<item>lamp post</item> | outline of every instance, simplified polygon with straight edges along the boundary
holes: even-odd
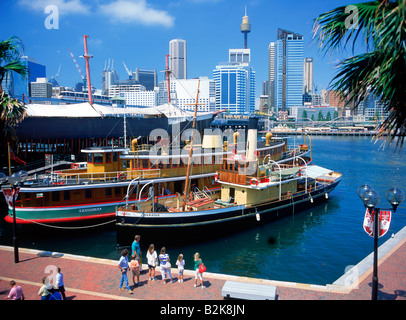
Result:
[[[19,184],[26,178],[27,174],[25,171],[21,171],[17,173],[14,173],[8,177],[8,180],[10,184],[12,191],[12,197],[13,219],[13,235],[14,257],[14,261],[15,263],[19,263],[18,241],[17,234],[16,218],[15,207],[15,201],[17,197],[18,194]]]
[[[372,300],[377,300],[378,294],[378,240],[380,231],[379,228],[379,215],[380,209],[376,207],[379,204],[380,198],[379,194],[371,187],[368,185],[364,185],[358,188],[358,195],[361,199],[373,218],[374,225],[373,229],[374,241],[373,270],[372,293]],[[396,188],[389,189],[386,194],[386,198],[392,206],[393,211],[395,212],[399,204],[404,201],[405,197],[404,193],[401,189],[394,187]]]

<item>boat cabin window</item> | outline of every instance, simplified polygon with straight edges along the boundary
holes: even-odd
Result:
[[[87,199],[91,199],[92,197],[92,190],[90,189],[85,189],[85,198]]]
[[[107,197],[111,197],[112,195],[112,189],[110,188],[106,188],[105,191],[105,196]]]
[[[64,192],[64,200],[66,201],[70,200],[70,191],[66,190]]]
[[[101,153],[95,153],[94,156],[94,163],[103,163],[103,154]]]
[[[60,195],[59,191],[54,192],[50,193],[52,194],[52,200],[53,202],[57,202],[60,201]]]
[[[113,154],[113,162],[117,162],[118,160],[118,154],[119,153],[115,152]]]
[[[111,160],[112,158],[111,153],[107,153],[105,154],[106,156],[106,163],[111,163],[112,161]]]
[[[87,157],[87,161],[88,163],[92,163],[93,161],[93,154],[91,153],[89,153]]]

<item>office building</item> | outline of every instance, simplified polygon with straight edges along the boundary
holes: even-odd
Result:
[[[3,80],[2,85],[7,94],[22,99],[23,94],[29,97],[30,85],[31,82],[36,82],[37,78],[46,78],[46,66],[37,62],[37,61],[30,57],[26,56],[22,56],[20,60],[23,64],[27,66],[28,70],[28,77],[24,78],[17,74],[13,72],[9,73],[8,78]]]
[[[134,81],[123,81],[116,84],[110,86],[108,92],[109,92],[108,96],[111,97],[119,96],[121,94],[119,93],[130,92],[135,92],[146,91],[145,87],[141,84],[137,83],[133,80]]]
[[[286,110],[294,106],[301,106],[303,102],[303,56],[304,44],[302,35],[282,29],[277,29],[277,41],[270,44],[269,49],[269,87],[270,105],[274,104],[274,110],[277,115],[280,110]],[[274,88],[272,89],[274,83]]]
[[[275,86],[276,86],[275,82],[276,62],[276,42],[272,42],[269,44],[268,51],[268,66],[269,64],[268,71],[268,105],[271,112],[275,113],[276,109],[276,95]]]
[[[153,107],[157,105],[158,91],[156,90],[157,91],[151,90],[153,91],[134,91],[130,92],[130,91],[121,92],[120,91],[119,96],[125,100],[125,104],[128,105],[140,107]]]
[[[207,77],[201,77],[198,79],[173,79],[170,81],[171,93],[171,102],[176,106],[182,110],[189,111],[194,111],[196,100],[197,90],[200,80],[200,85],[197,112],[211,112],[215,111],[216,101],[215,82]],[[167,93],[167,82],[162,80],[159,84],[159,89],[158,104],[160,105],[168,102]]]
[[[110,64],[110,59],[108,65],[108,66],[104,68],[104,69],[101,74],[102,76],[102,94],[105,95],[109,95],[109,88],[114,85],[119,81],[119,77],[118,73],[114,70],[113,65],[113,61],[111,67]]]
[[[147,91],[153,91],[156,86],[157,88],[158,84],[157,71],[152,69],[146,69],[136,68],[136,71],[132,74],[134,75],[134,79],[137,81],[146,88]]]
[[[303,94],[307,93],[312,94],[313,92],[313,58],[305,58],[303,64]]]
[[[213,72],[213,79],[216,84],[216,110],[221,110],[226,109],[231,114],[247,114],[255,112],[255,72],[252,67],[245,67],[240,64],[233,64],[229,62],[218,65]]]
[[[176,79],[187,79],[187,44],[185,40],[179,39],[175,39],[170,41],[169,48],[169,68],[171,72],[171,76]]]
[[[48,82],[46,78],[37,78],[36,81],[30,83],[30,97],[47,98],[51,98],[52,96],[52,84]]]

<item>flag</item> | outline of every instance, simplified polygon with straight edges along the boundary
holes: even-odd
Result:
[[[13,151],[11,147],[9,147],[10,149],[10,159],[11,159],[17,162],[18,163],[25,165],[26,165],[26,162],[25,162],[16,156]]]

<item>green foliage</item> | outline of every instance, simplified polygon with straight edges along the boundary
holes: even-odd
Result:
[[[314,36],[318,41],[321,49],[328,52],[345,48],[352,39],[352,48],[361,35],[370,51],[347,58],[340,62],[338,66],[338,71],[330,84],[331,90],[339,91],[343,97],[348,97],[347,104],[354,103],[355,109],[369,94],[373,94],[383,101],[386,109],[390,114],[380,127],[380,132],[393,132],[388,137],[391,143],[398,134],[399,138],[396,145],[402,147],[406,132],[406,0],[383,0],[354,4],[350,8],[356,8],[358,15],[354,16],[354,10],[350,10],[348,6],[343,6],[323,14],[315,19]],[[358,29],[350,26],[354,26],[354,22],[358,23]],[[356,21],[350,21],[352,16]]]

